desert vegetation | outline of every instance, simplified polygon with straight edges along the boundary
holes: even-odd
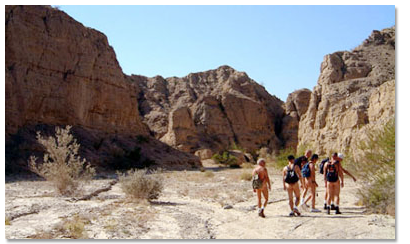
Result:
[[[355,172],[360,180],[362,187],[358,192],[361,203],[368,207],[370,211],[381,213],[387,213],[394,216],[395,214],[395,120],[393,119],[388,122],[381,130],[374,129],[368,130],[367,134],[368,138],[360,143],[355,150],[355,156],[349,165]]]
[[[132,169],[125,174],[119,174],[118,176],[121,187],[125,194],[132,199],[137,200],[146,200],[150,201],[158,198],[164,186],[162,176],[158,174],[158,171],[149,171],[145,169],[140,170]]]
[[[37,157],[31,155],[29,162],[29,166],[32,171],[47,180],[53,183],[59,193],[63,195],[71,195],[75,194],[80,185],[81,182],[86,182],[92,179],[95,174],[95,171],[85,159],[81,159],[78,154],[78,151],[80,147],[76,140],[70,132],[72,126],[66,126],[66,128],[62,128],[56,127],[56,131],[55,136],[43,137],[38,131],[37,136],[37,141],[45,148],[46,152],[43,158],[43,163],[37,163]]]
[[[217,163],[228,166],[233,168],[238,167],[239,167],[237,158],[229,153],[228,151],[223,151],[225,152],[214,154],[212,157],[213,160]]]

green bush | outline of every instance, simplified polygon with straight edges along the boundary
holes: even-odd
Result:
[[[214,154],[212,157],[213,160],[217,163],[223,164],[234,168],[239,167],[238,161],[236,157],[230,154],[229,152],[225,151],[221,154]]]
[[[290,155],[294,155],[296,159],[295,150],[296,149],[291,148],[287,148],[285,149],[281,149],[275,156],[275,161],[274,166],[279,169],[281,169],[288,165],[288,161],[287,157]]]
[[[360,142],[357,149],[354,153],[356,156],[353,163],[349,166],[353,168],[358,177],[362,186],[358,192],[361,202],[373,212],[382,213],[386,213],[395,216],[395,120],[393,119],[386,124],[381,130],[371,130],[367,132],[368,139]]]

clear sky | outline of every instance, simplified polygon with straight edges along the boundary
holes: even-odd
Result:
[[[87,26],[98,30],[104,33],[113,47],[124,73],[129,74],[138,74],[151,77],[157,75],[168,77],[175,76],[182,77],[190,73],[214,69],[222,65],[228,65],[237,70],[246,72],[255,81],[265,86],[269,93],[285,101],[289,93],[302,88],[312,89],[316,85],[323,56],[336,51],[349,50],[361,44],[370,34],[372,30],[378,30],[395,25],[395,5],[381,6],[81,6],[58,6],[73,18]]]

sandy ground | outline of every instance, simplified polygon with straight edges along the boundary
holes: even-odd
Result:
[[[43,181],[22,181],[6,183],[6,239],[40,238],[44,239],[57,238],[132,239],[252,239],[395,239],[395,219],[384,215],[366,214],[364,208],[355,204],[357,200],[355,193],[358,185],[348,178],[341,194],[341,215],[335,215],[333,210],[330,216],[323,211],[323,199],[324,192],[323,181],[319,179],[317,206],[323,212],[319,213],[311,213],[299,207],[302,213],[300,217],[288,217],[289,210],[287,194],[282,187],[280,172],[273,168],[269,168],[272,185],[269,203],[265,211],[266,219],[258,217],[256,207],[256,194],[252,191],[250,181],[242,179],[241,174],[252,172],[252,168],[234,169],[221,169],[207,164],[209,173],[196,171],[164,172],[165,189],[159,199],[150,203],[137,203],[128,199],[121,189],[119,183],[113,185],[111,189],[88,200],[75,201],[71,198],[54,197],[52,185]],[[108,186],[112,179],[95,180],[84,190],[84,194]]]

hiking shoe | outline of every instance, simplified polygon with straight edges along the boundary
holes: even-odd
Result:
[[[313,208],[309,211],[313,213],[317,213],[321,212],[319,209]]]
[[[327,204],[325,202],[324,206],[324,210],[327,210]]]
[[[301,215],[301,214],[297,208],[295,207],[293,211],[293,212],[299,216]]]
[[[331,204],[331,210],[336,210],[336,208],[334,204]]]
[[[263,209],[260,214],[261,217],[264,218],[265,218],[264,211]]]
[[[335,208],[336,212],[334,213],[338,214],[341,214],[340,210],[339,212],[339,207],[338,206]]]
[[[289,213],[290,218],[291,217],[295,216],[295,213],[293,211]]]
[[[331,210],[329,205],[328,207],[327,205],[327,214],[330,214],[330,210]]]

